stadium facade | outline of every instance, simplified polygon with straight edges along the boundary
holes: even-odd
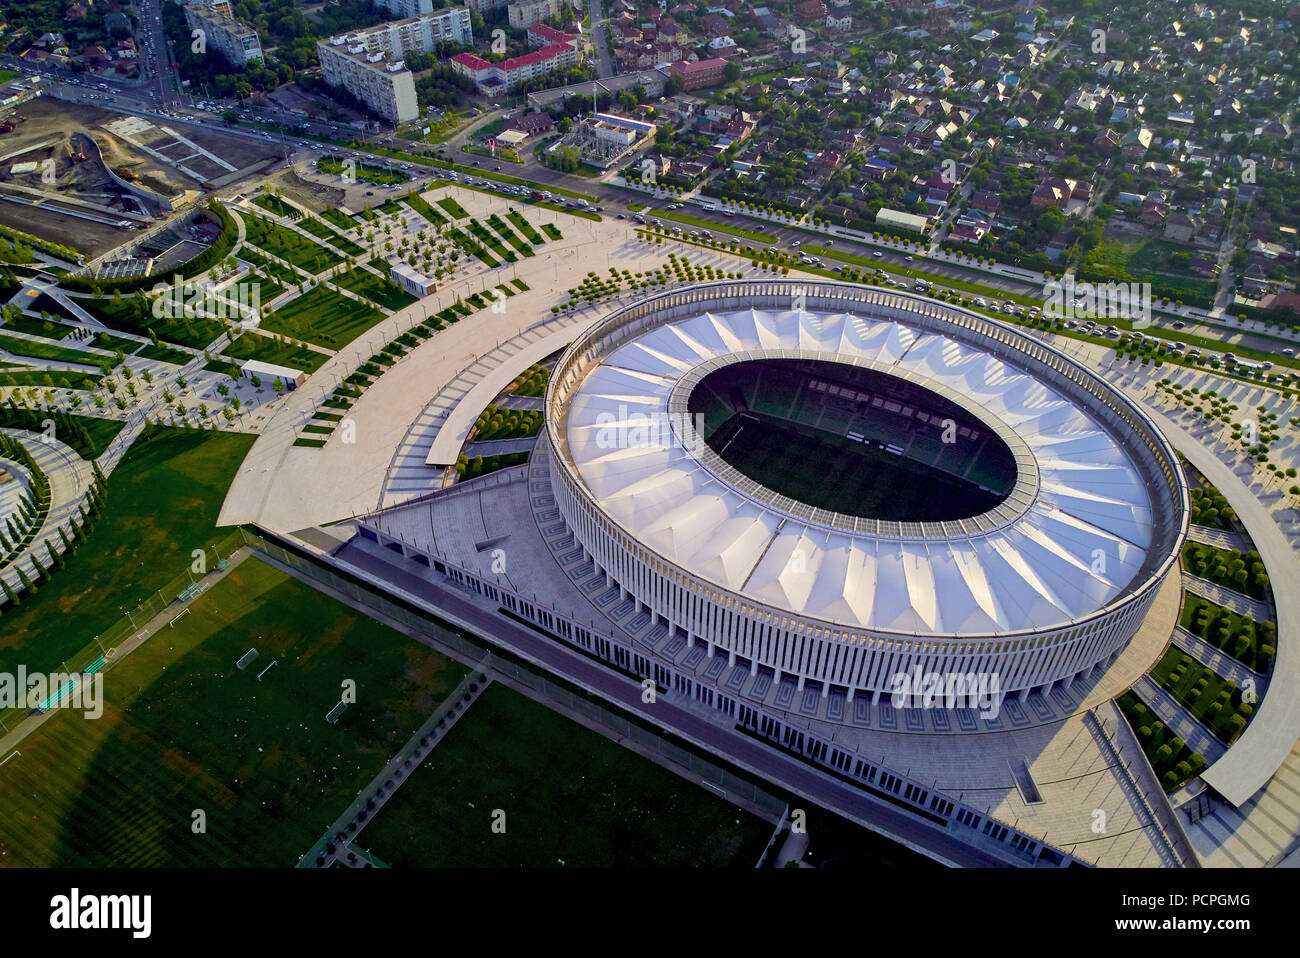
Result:
[[[1129,732],[1111,701],[1162,654],[1178,612],[1177,560],[1190,520],[1185,480],[1173,449],[1141,411],[1093,374],[1048,345],[988,318],[927,298],[846,283],[770,280],[712,283],[655,295],[606,316],[567,348],[552,370],[543,426],[527,463],[386,506],[355,520],[355,534],[318,553],[346,575],[638,716],[750,773],[949,862],[975,864],[1195,864],[1182,827],[1159,807],[1127,804],[1137,785],[1121,758]],[[752,444],[739,419],[788,427],[792,443],[831,441],[859,469],[906,470],[912,485],[934,482],[952,496],[900,495],[859,502],[874,477],[848,483],[852,496],[827,496],[835,455],[813,461],[811,487],[782,487],[783,466],[760,474],[736,450]],[[953,675],[998,679],[1000,708],[987,715],[966,702],[897,701],[898,676]],[[1114,835],[1093,835],[1088,811],[1115,795]],[[644,705],[645,685],[652,684],[672,707]]]
[[[1188,525],[1188,497],[1174,451],[1139,410],[1102,381],[1043,343],[975,314],[920,298],[835,284],[771,281],[702,286],[620,309],[575,342],[556,366],[545,403],[554,492],[566,522],[590,559],[641,608],[717,655],[821,691],[878,697],[896,690],[897,676],[916,672],[997,674],[1002,691],[1023,693],[1076,679],[1114,658],[1132,636],[1178,556]],[[761,485],[734,469],[701,439],[687,402],[702,379],[726,364],[785,360],[870,369],[943,398],[1002,439],[1015,457],[1015,485],[996,507],[970,518],[919,522],[881,520],[815,508]],[[786,418],[803,401],[807,413],[862,440],[897,435],[912,456],[929,461],[974,441],[919,405],[890,410],[889,390],[850,393],[822,377],[800,395],[747,396],[741,401]]]

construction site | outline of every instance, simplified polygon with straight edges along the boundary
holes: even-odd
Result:
[[[278,157],[276,145],[180,124],[173,126],[86,105],[44,98],[24,103],[0,118],[0,223],[79,251],[87,259],[98,257],[130,239],[125,231],[149,229],[190,207],[207,192],[266,171]]]

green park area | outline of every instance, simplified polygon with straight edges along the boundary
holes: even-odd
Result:
[[[1254,702],[1245,700],[1243,693],[1232,680],[1225,679],[1175,646],[1171,646],[1149,674],[1151,678],[1188,709],[1190,713],[1225,744],[1232,744],[1247,725],[1254,709]]]
[[[365,828],[356,842],[395,866],[496,867],[574,867],[755,867],[774,826],[592,731],[497,683],[489,687]],[[505,833],[492,832],[493,809],[505,811]]]
[[[236,566],[171,625],[161,629],[104,674],[104,712],[99,720],[87,721],[80,711],[59,711],[23,741],[19,754],[0,767],[0,855],[5,865],[40,867],[291,867],[465,674],[465,669],[435,651],[375,622],[252,557]],[[355,699],[332,724],[325,719],[349,683],[355,683]],[[257,655],[241,669],[237,664],[253,648]]]
[[[1132,691],[1123,694],[1116,702],[1135,733],[1144,752],[1166,792],[1173,791],[1204,767],[1206,763],[1204,756],[1191,750],[1182,739],[1176,736]]]
[[[1240,615],[1220,605],[1185,591],[1180,623],[1186,629],[1260,674],[1267,674],[1270,670],[1276,654],[1277,631],[1275,622],[1269,621],[1258,623],[1246,616]]]
[[[312,373],[329,358],[327,354],[291,343],[283,343],[270,336],[260,334],[254,331],[246,331],[222,348],[221,354],[235,360],[256,359],[265,362],[290,367]]]
[[[261,328],[269,332],[280,333],[318,345],[333,349],[340,348],[385,318],[385,314],[348,297],[325,285],[318,285],[277,309],[266,318]]]
[[[362,296],[389,312],[395,312],[416,301],[416,297],[404,291],[397,283],[386,276],[381,276],[361,266],[357,266],[350,270],[335,277],[331,281],[336,285]]]
[[[1228,550],[1195,542],[1187,542],[1184,547],[1182,557],[1185,569],[1192,574],[1259,600],[1267,600],[1270,595],[1270,579],[1259,554],[1252,550],[1243,554],[1238,550]]]
[[[108,479],[107,508],[89,537],[68,561],[66,566],[33,596],[25,597],[20,605],[0,615],[0,671],[13,671],[21,662],[31,670],[51,671],[93,643],[95,636],[122,621],[131,609],[188,570],[194,549],[206,549],[221,536],[214,525],[228,487],[255,437],[251,435],[149,426]]]
[[[246,213],[242,217],[245,223],[247,239],[254,246],[314,275],[330,268],[344,261],[342,256],[308,237],[272,222],[260,216]]]

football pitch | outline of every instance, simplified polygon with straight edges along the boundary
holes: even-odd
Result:
[[[881,448],[802,425],[749,412],[735,414],[708,438],[708,445],[739,471],[772,490],[809,505],[847,515],[897,521],[940,521],[976,515],[995,506],[1002,498],[955,477]]]
[[[0,866],[292,866],[467,672],[461,665],[321,594],[251,557],[229,572],[170,627],[163,627],[103,677],[103,717],[87,720],[80,711],[59,711],[28,736],[0,767]],[[334,725],[325,721],[349,681],[355,683],[355,700]],[[235,664],[253,647],[258,656],[241,671]]]
[[[354,841],[394,866],[516,867],[754,867],[775,827],[598,734],[497,683],[488,688]],[[504,833],[492,830],[494,809],[504,813]]]

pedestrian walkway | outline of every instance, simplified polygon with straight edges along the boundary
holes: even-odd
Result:
[[[1195,524],[1191,524],[1189,528],[1189,537],[1192,541],[1224,549],[1245,552],[1250,550],[1250,546],[1238,533]]]
[[[1228,749],[1177,701],[1148,675],[1144,675],[1134,686],[1134,690],[1165,725],[1171,731],[1192,749],[1205,757],[1207,765],[1213,765]]]
[[[18,439],[33,458],[50,483],[50,506],[41,526],[26,547],[0,570],[0,577],[17,593],[21,593],[24,587],[18,574],[19,567],[34,580],[38,576],[31,562],[31,556],[37,557],[43,566],[49,567],[51,560],[46,546],[47,540],[58,554],[64,553],[63,540],[58,530],[62,527],[71,539],[73,518],[80,518],[80,510],[94,477],[91,465],[68,446],[54,439],[46,441],[31,431],[5,428],[0,431]]]
[[[1240,689],[1247,681],[1252,682],[1258,695],[1262,698],[1266,679],[1237,660],[1179,625],[1174,631],[1173,642],[1200,663],[1208,667],[1221,677],[1233,681]]]
[[[1273,621],[1273,612],[1268,604],[1184,571],[1183,581],[1187,591],[1202,598],[1208,599],[1237,613],[1253,619],[1257,622]]]

